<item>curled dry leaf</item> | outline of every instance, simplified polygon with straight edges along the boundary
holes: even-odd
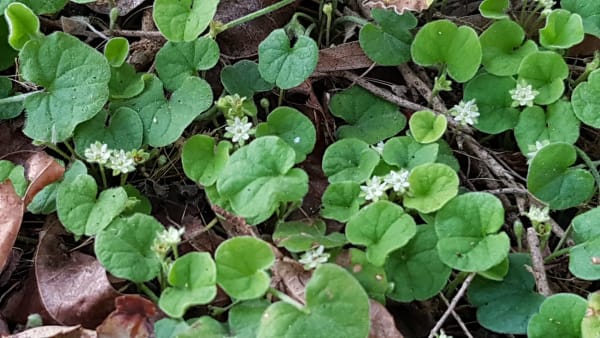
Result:
[[[362,5],[369,8],[375,8],[390,9],[394,10],[397,14],[402,15],[405,10],[414,11],[420,12],[427,9],[431,4],[435,0],[365,0]]]
[[[50,325],[48,326],[43,326],[30,329],[11,336],[11,338],[93,338],[98,337],[94,331],[85,329],[79,325],[73,326],[60,326]]]
[[[301,264],[296,261],[286,258],[282,259],[278,259],[271,269],[273,274],[272,281],[272,286],[283,291],[291,297],[303,304],[305,303],[305,288],[312,275],[311,271],[306,271]]]
[[[45,226],[40,234],[40,238],[34,261],[37,287],[42,303],[46,310],[55,321],[61,324],[68,325],[80,324],[88,328],[95,328],[114,309],[114,299],[120,295],[112,286],[107,278],[105,270],[95,258],[77,251],[69,252],[63,241],[64,238],[70,238],[56,217],[49,216]]]
[[[402,338],[404,337],[398,330],[395,325],[394,318],[384,306],[378,302],[370,299],[370,317],[371,323],[369,335],[369,338]]]
[[[6,181],[0,184],[0,271],[3,269],[11,255],[13,245],[17,237],[22,221],[24,210],[24,201],[17,195],[11,182]]]
[[[164,316],[152,302],[138,295],[125,295],[116,298],[115,303],[116,308],[102,323],[96,330],[99,337],[106,338],[141,338],[154,337],[154,323]]]
[[[97,0],[96,2],[85,5],[94,11],[103,14],[109,14],[113,6],[111,3],[114,2],[114,6],[116,6],[119,10],[119,16],[124,16],[128,14],[133,10],[142,4],[145,0],[117,0],[113,1],[105,0]]]
[[[55,159],[44,152],[35,152],[25,161],[25,171],[27,180],[30,182],[24,197],[24,205],[26,208],[35,195],[46,186],[62,178],[66,169],[58,163]]]

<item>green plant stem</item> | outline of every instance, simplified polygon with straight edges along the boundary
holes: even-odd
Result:
[[[564,234],[560,239],[558,243],[555,248],[554,247],[553,253],[556,252],[561,249],[564,244],[569,236],[572,230],[572,224],[571,222],[565,231]]]
[[[544,257],[544,263],[547,263],[553,260],[558,257],[563,255],[569,252],[570,251],[570,247],[566,247],[568,248],[563,248],[554,252],[546,257],[545,259]]]
[[[455,279],[450,282],[446,287],[444,291],[446,297],[451,299],[453,295],[459,285],[468,277],[469,273],[467,272],[461,271],[456,275]]]
[[[35,91],[21,94],[8,97],[1,99],[0,100],[0,104],[4,104],[21,102],[25,100],[27,97],[37,93],[43,92],[43,90],[37,90],[39,91]]]
[[[120,179],[120,185],[123,186],[125,185],[128,175],[128,173],[122,173]]]
[[[333,10],[334,9],[337,2],[337,1],[334,0],[329,4],[328,11],[326,11],[326,22],[325,35],[326,33],[325,40],[325,46],[329,48],[330,40],[330,33],[332,24]]]
[[[523,3],[521,7],[521,11],[519,17],[519,22],[522,26],[523,25],[523,21],[525,17],[525,12],[528,4],[528,0],[523,0]]]
[[[179,258],[178,250],[178,246],[176,245],[172,245],[171,248],[173,255],[175,259],[175,260]]]
[[[219,219],[216,217],[215,217],[208,223],[202,231],[203,232],[205,232],[209,230],[218,223]]]
[[[157,295],[143,283],[137,283],[137,287],[149,297],[153,302],[158,303],[159,299]]]
[[[579,156],[584,162],[588,167],[596,183],[598,189],[600,194],[600,175],[594,163],[588,155],[580,148],[576,146],[575,147],[576,151]]]
[[[104,188],[106,189],[108,187],[107,180],[104,168],[105,167],[101,164],[99,164],[99,169],[102,182]]]
[[[278,107],[282,105],[283,101],[284,93],[284,89],[280,88],[278,102]]]
[[[266,7],[262,9],[239,18],[231,21],[223,25],[221,32],[231,28],[245,23],[253,20],[269,13],[277,10],[295,2],[295,0],[283,0],[281,1]]]
[[[300,311],[306,314],[309,314],[310,312],[307,308],[295,300],[290,297],[286,294],[270,286],[269,291],[269,292],[278,298],[282,301],[289,304],[293,306]]]
[[[71,159],[71,157],[59,148],[58,147],[58,146],[52,143],[44,143],[45,146],[54,151],[64,158],[65,160],[70,161]]]
[[[369,23],[366,19],[361,18],[353,16],[343,16],[333,21],[333,27],[336,27],[338,24],[348,22],[357,24],[361,26],[361,27],[364,26]]]

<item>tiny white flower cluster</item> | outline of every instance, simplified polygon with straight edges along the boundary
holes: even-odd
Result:
[[[225,129],[226,133],[223,135],[228,138],[231,138],[234,143],[238,143],[239,145],[243,145],[250,137],[256,131],[251,127],[253,126],[251,122],[250,123],[245,115],[243,118],[235,117],[234,120],[227,120],[228,125]]]
[[[178,245],[181,241],[181,237],[185,231],[185,228],[177,229],[173,227],[169,227],[168,229],[164,229],[161,231],[159,231],[153,243],[152,250],[160,257],[165,257],[170,248]]]
[[[361,194],[366,200],[377,201],[382,197],[383,197],[387,190],[391,188],[396,192],[401,195],[406,193],[410,187],[410,185],[408,181],[409,171],[405,169],[402,169],[398,171],[392,171],[384,177],[374,176],[366,181],[365,185],[360,186]]]
[[[300,258],[298,262],[304,265],[305,270],[310,270],[315,268],[322,264],[326,263],[330,257],[330,253],[324,253],[324,246],[320,244],[320,246],[313,250],[306,251]]]
[[[461,101],[450,110],[450,115],[454,116],[454,120],[462,125],[473,125],[477,123],[477,120],[480,115],[478,107],[476,104],[476,100],[472,99],[467,102]]]
[[[536,0],[539,4],[540,6],[544,8],[541,13],[542,16],[546,16],[550,14],[552,11],[552,7],[557,3],[553,0]]]
[[[543,140],[541,141],[536,141],[534,145],[528,145],[528,153],[526,154],[527,160],[528,165],[532,160],[543,147],[550,144],[550,140]]]
[[[549,221],[550,220],[549,213],[549,207],[539,208],[534,206],[530,206],[529,212],[525,214],[526,218],[527,216],[533,224],[541,224]]]
[[[540,93],[533,89],[532,85],[523,80],[518,82],[515,88],[509,91],[510,96],[513,100],[512,107],[525,106],[529,107],[533,106],[535,97]]]
[[[384,146],[384,142],[381,141],[374,145],[371,145],[370,148],[374,150],[381,156],[383,155]]]
[[[142,150],[135,150],[126,152],[123,150],[118,150],[108,149],[107,144],[103,144],[98,141],[95,142],[85,149],[84,154],[86,161],[90,163],[95,163],[113,170],[113,175],[118,175],[122,173],[128,173],[134,171],[136,165],[144,162],[149,158],[149,154]]]

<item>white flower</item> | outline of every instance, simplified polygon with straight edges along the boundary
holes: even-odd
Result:
[[[92,163],[99,163],[101,166],[107,163],[111,156],[112,151],[108,149],[107,144],[103,144],[98,141],[90,145],[84,152],[85,157],[87,162]]]
[[[545,146],[550,144],[550,140],[544,140],[540,141],[536,141],[534,145],[528,145],[528,153],[526,154],[527,160],[528,165],[540,150]]]
[[[523,80],[518,83],[517,84],[515,89],[509,90],[510,95],[513,100],[512,107],[522,106],[526,106],[530,107],[533,106],[534,100],[539,93],[538,91],[534,90],[530,84]]]
[[[451,336],[449,336],[445,334],[444,330],[440,330],[440,333],[437,335],[435,336],[438,338],[454,338]]]
[[[235,117],[233,121],[231,120],[227,120],[228,126],[224,129],[226,130],[225,137],[232,138],[233,143],[238,143],[241,145],[243,145],[245,141],[249,139],[250,135],[254,132],[252,129],[252,123],[248,121],[246,116],[241,119],[239,117]]]
[[[378,201],[385,193],[388,187],[386,183],[381,181],[381,177],[377,176],[373,176],[372,178],[368,179],[364,185],[359,187],[362,191],[361,193],[365,198],[367,200]]]
[[[384,182],[396,192],[403,194],[409,189],[410,185],[408,181],[408,177],[410,173],[407,169],[402,169],[399,171],[392,171],[384,177]]]
[[[381,141],[376,144],[377,145],[372,145],[370,146],[371,148],[372,149],[379,153],[380,157],[383,153],[384,147],[384,142]]]
[[[327,262],[330,256],[330,253],[324,253],[324,246],[320,244],[320,246],[313,250],[309,250],[302,255],[299,260],[299,263],[303,264],[305,269],[308,270],[313,269],[319,266],[319,265]]]
[[[553,0],[536,0],[539,4],[545,8],[545,10],[549,10],[551,11],[553,6],[555,5],[555,1]]]
[[[550,220],[549,213],[549,207],[539,208],[538,208],[534,206],[530,206],[530,208],[529,212],[525,214],[530,220],[531,222],[535,224],[539,224],[547,222]]]
[[[459,104],[454,106],[450,111],[452,116],[454,116],[454,120],[462,125],[472,125],[477,123],[477,119],[480,115],[477,108],[476,101],[477,100],[473,99],[465,103],[462,99]]]
[[[184,228],[177,229],[173,227],[168,228],[158,232],[156,237],[153,243],[152,250],[160,257],[164,257],[167,253],[170,248],[178,245],[181,241],[181,237],[186,229]]]
[[[118,151],[113,151],[110,158],[108,164],[107,162],[107,167],[113,170],[113,175],[118,175],[122,173],[126,173],[131,172],[135,170],[135,162],[132,152],[125,152],[123,149]]]

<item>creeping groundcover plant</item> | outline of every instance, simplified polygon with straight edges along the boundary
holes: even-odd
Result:
[[[600,337],[600,49],[600,2],[596,0],[490,0],[466,2],[457,0],[307,1],[286,0],[247,2],[208,0],[103,1],[85,0],[0,0],[0,314],[5,323],[2,334],[24,337],[237,337],[258,338],[345,337]]]

